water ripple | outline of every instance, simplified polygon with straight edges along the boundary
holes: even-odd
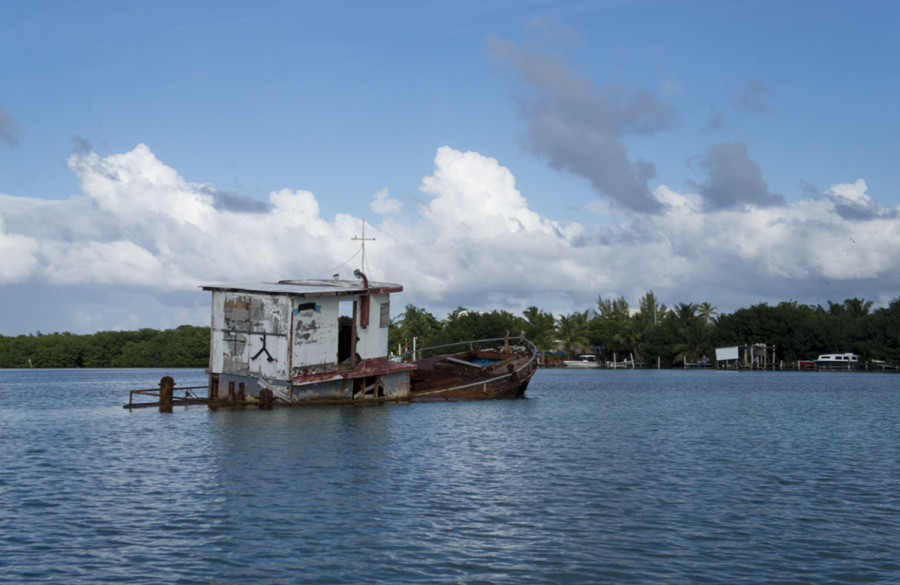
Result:
[[[251,411],[176,410],[173,414],[122,411],[123,389],[154,386],[162,373],[156,370],[67,371],[0,371],[0,554],[4,564],[0,582],[184,584],[283,583],[883,583],[900,581],[900,467],[900,398],[895,377],[887,375],[687,372],[538,372],[525,400]],[[203,384],[203,372],[191,370],[172,373],[180,384]]]

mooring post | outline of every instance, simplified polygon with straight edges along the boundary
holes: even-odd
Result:
[[[172,412],[174,388],[175,383],[173,378],[170,376],[163,376],[160,381],[159,408],[160,412]]]
[[[258,409],[269,410],[273,409],[274,397],[274,393],[271,389],[267,388],[263,388],[259,391],[258,404]]]

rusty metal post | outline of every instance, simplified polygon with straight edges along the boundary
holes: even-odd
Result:
[[[160,399],[159,404],[159,408],[160,412],[172,412],[174,389],[175,382],[171,376],[164,376],[160,381],[160,391],[159,395]]]
[[[238,391],[237,400],[242,403],[245,401],[246,393],[245,387],[245,383],[241,381],[238,385]]]
[[[358,308],[358,301],[353,301],[353,312],[351,329],[350,350],[350,364],[353,369],[358,365],[357,357],[357,348],[358,332],[357,328]]]
[[[234,402],[235,398],[235,386],[234,381],[229,381],[228,384],[228,390],[227,401],[230,402]]]

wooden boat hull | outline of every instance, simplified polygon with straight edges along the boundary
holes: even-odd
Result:
[[[411,402],[515,398],[523,396],[532,377],[537,368],[536,349],[529,341],[521,340],[513,347],[502,347],[445,354],[413,361],[417,368],[411,374],[409,398]]]

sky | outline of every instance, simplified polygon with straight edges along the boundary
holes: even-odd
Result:
[[[788,301],[816,305],[857,297],[885,306],[900,289],[900,68],[900,3],[887,0],[705,1],[337,1],[183,2],[0,0],[0,266],[0,335],[159,328],[209,324],[208,284],[351,276],[360,267],[371,280],[401,283],[405,291],[392,299],[395,317],[409,303],[442,317],[457,307],[518,313],[533,305],[558,316],[596,308],[598,299],[624,297],[632,307],[651,289],[663,304],[710,302],[722,315],[755,304]]]

